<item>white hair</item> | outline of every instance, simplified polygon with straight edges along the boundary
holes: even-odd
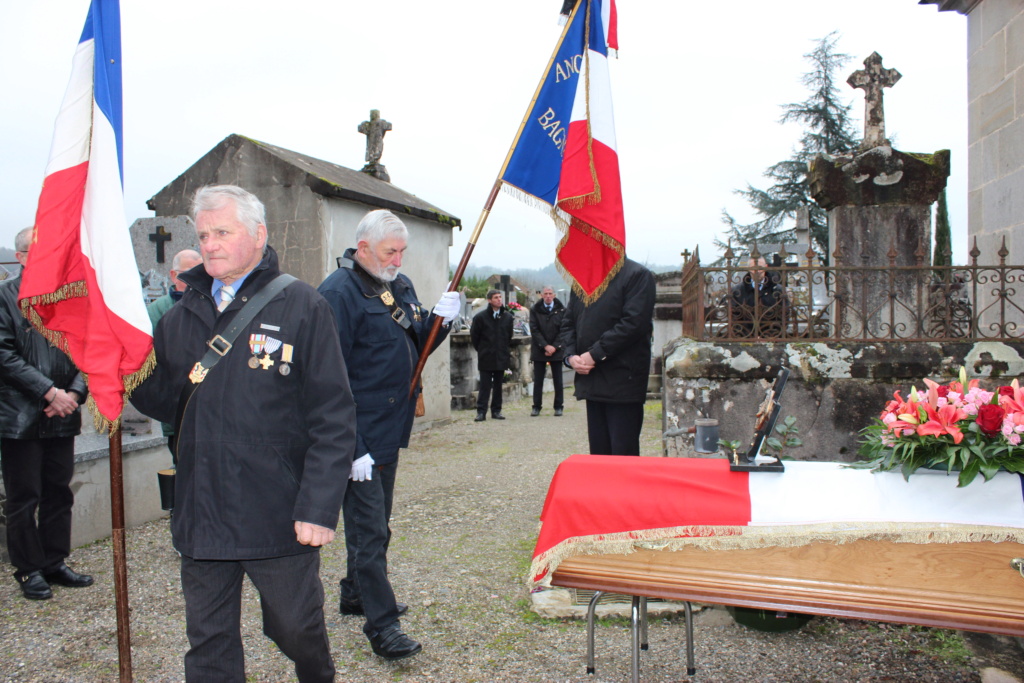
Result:
[[[225,207],[230,200],[234,202],[236,217],[247,229],[252,237],[256,237],[258,233],[258,225],[265,225],[265,207],[256,196],[240,187],[231,185],[209,185],[199,188],[195,193],[192,205],[192,217],[194,221],[201,212],[218,210]]]
[[[366,241],[372,248],[385,239],[392,237],[397,237],[408,242],[408,229],[400,219],[388,210],[379,209],[368,212],[356,227],[355,240],[357,244],[362,241]]]

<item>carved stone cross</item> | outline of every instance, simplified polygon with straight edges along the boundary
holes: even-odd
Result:
[[[877,52],[873,52],[864,62],[865,69],[852,73],[847,82],[851,87],[865,90],[865,131],[861,149],[865,150],[890,144],[885,136],[885,128],[883,104],[883,88],[893,86],[902,76],[896,69],[883,69],[882,58]]]
[[[172,240],[172,235],[166,231],[165,226],[157,226],[154,232],[148,236],[149,240],[156,244],[156,263],[165,263],[165,242]]]
[[[365,156],[366,165],[360,170],[386,181],[390,181],[386,169],[380,162],[383,150],[383,139],[385,134],[392,129],[392,124],[385,120],[381,119],[379,110],[373,109],[370,113],[370,120],[362,122],[358,127],[358,132],[367,136],[367,144]]]
[[[365,161],[369,164],[379,163],[383,150],[383,139],[386,132],[392,130],[392,124],[385,120],[381,119],[379,110],[373,109],[370,113],[370,120],[362,122],[358,128],[358,132],[367,136],[367,144],[365,157]]]

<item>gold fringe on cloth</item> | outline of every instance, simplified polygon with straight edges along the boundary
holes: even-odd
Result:
[[[67,341],[63,333],[46,328],[41,318],[33,307],[37,305],[51,305],[71,298],[88,297],[88,288],[85,281],[75,281],[62,286],[53,293],[31,297],[20,301],[20,307],[23,315],[30,323],[47,341],[70,357]],[[155,354],[152,348],[142,366],[135,372],[122,377],[122,383],[125,401],[129,394],[151,375],[156,366]],[[98,433],[111,432],[120,429],[121,415],[110,421],[100,413],[91,394],[86,398],[86,405],[92,415],[95,428]],[[82,372],[86,385],[89,386],[89,376]]]
[[[1024,542],[1024,528],[938,523],[853,523],[832,522],[820,524],[765,526],[689,526],[644,530],[569,538],[533,559],[530,570],[529,583],[536,587],[550,587],[551,576],[562,561],[579,555],[614,554],[630,554],[638,549],[659,550],[669,552],[694,547],[707,550],[748,549],[771,547],[794,547],[819,542],[840,544],[861,540],[885,540],[896,543]]]

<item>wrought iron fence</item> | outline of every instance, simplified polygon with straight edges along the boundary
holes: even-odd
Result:
[[[683,335],[698,340],[742,341],[775,340],[874,342],[947,341],[1024,341],[1024,266],[1006,264],[1008,251],[1003,241],[996,266],[978,264],[981,253],[975,240],[969,265],[935,266],[925,263],[926,251],[919,248],[914,265],[897,265],[895,248],[888,253],[888,266],[822,266],[812,250],[795,258],[783,248],[777,256],[778,265],[755,266],[738,261],[730,248],[726,253],[723,266],[700,266],[698,250],[684,266],[681,279]],[[845,263],[838,253],[832,262]],[[756,244],[750,256],[757,259]]]

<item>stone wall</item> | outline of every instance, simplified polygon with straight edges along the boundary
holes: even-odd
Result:
[[[985,386],[999,384],[997,378],[1024,376],[1024,343],[896,343],[850,344],[798,343],[740,343],[718,344],[681,338],[665,347],[665,371],[663,381],[664,427],[669,436],[693,425],[696,417],[718,418],[721,439],[749,443],[753,435],[754,415],[782,365],[792,372],[781,399],[780,420],[793,415],[804,445],[783,454],[797,460],[848,461],[857,460],[858,432],[878,416],[896,389],[906,398],[912,385],[924,388],[922,377],[944,382],[956,378],[962,363],[970,378],[981,378]],[[674,455],[694,455],[684,437],[667,438],[667,451]]]
[[[992,263],[1004,237],[1009,253],[1007,263],[1024,263],[1024,107],[1024,4],[1018,0],[985,0],[972,9],[968,17],[968,153],[969,159],[968,196],[968,230],[971,237],[976,237],[986,263]]]

